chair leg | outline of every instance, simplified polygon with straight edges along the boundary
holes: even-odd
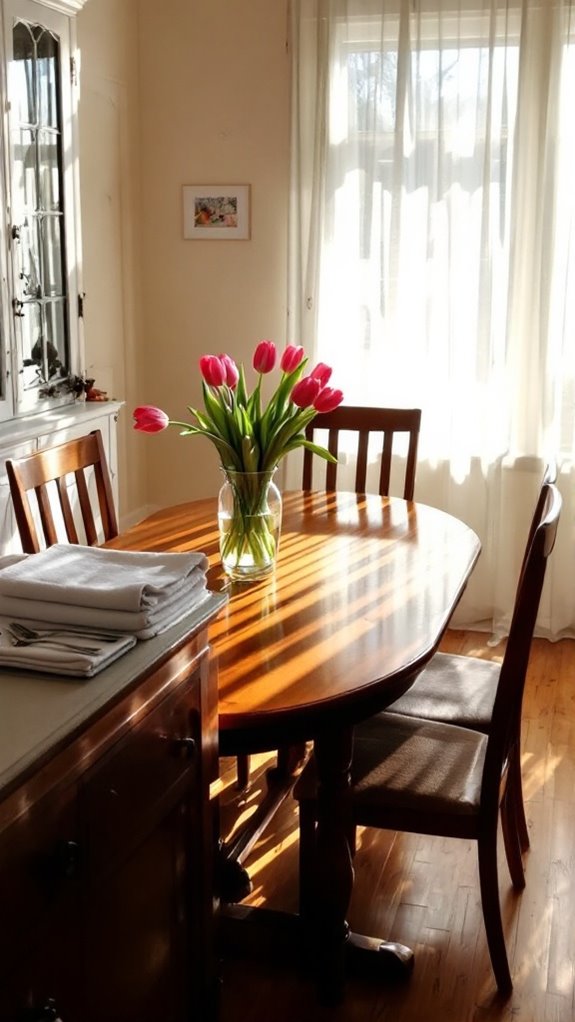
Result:
[[[520,837],[518,831],[515,800],[516,793],[511,790],[512,786],[508,785],[501,806],[501,819],[504,844],[507,862],[514,889],[520,890],[525,887],[525,878],[522,858]]]
[[[241,791],[245,790],[249,786],[250,772],[250,756],[246,754],[241,754],[236,757],[237,780],[236,785],[237,789]]]
[[[498,885],[497,852],[497,827],[496,822],[488,834],[478,839],[478,853],[481,899],[488,947],[497,985],[501,994],[508,996],[512,990],[512,981],[508,962],[501,916]]]
[[[516,825],[521,851],[524,852],[528,850],[530,846],[529,836],[525,814],[519,748],[517,747],[512,753],[509,768],[509,779],[508,784],[513,802]]]
[[[316,850],[316,820],[315,803],[302,801],[299,804],[299,915],[302,920],[310,920],[313,910],[314,865]]]

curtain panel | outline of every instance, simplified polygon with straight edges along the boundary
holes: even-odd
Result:
[[[415,498],[453,513],[473,527],[482,540],[482,554],[454,622],[506,634],[528,526],[546,461],[552,457],[559,463],[564,510],[536,630],[552,638],[575,634],[573,454],[575,437],[575,121],[575,0],[292,0],[291,37],[293,68],[290,233],[289,338],[331,365],[348,404],[419,406],[423,414]],[[288,465],[288,485],[302,479],[295,460]]]

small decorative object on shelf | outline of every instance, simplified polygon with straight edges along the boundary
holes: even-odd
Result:
[[[217,449],[226,478],[218,498],[218,520],[220,535],[220,551],[224,570],[233,579],[248,581],[261,579],[273,571],[278,549],[281,523],[281,496],[273,480],[275,469],[284,456],[298,447],[304,447],[332,462],[336,459],[324,448],[305,439],[305,428],[318,412],[331,411],[343,401],[342,392],[327,385],[333,370],[321,362],[308,375],[302,376],[308,360],[302,346],[289,345],[280,358],[281,379],[266,406],[262,407],[261,385],[263,376],[275,370],[278,355],[275,343],[264,339],[256,347],[251,364],[259,377],[252,393],[248,393],[244,370],[228,354],[203,356],[200,360],[205,411],[188,408],[196,422],[190,423],[171,420],[165,412],[154,406],[140,406],[134,410],[134,429],[155,434],[171,425],[179,427],[183,436],[203,435],[209,438]]]
[[[64,393],[72,394],[78,399],[83,398],[87,401],[105,401],[109,400],[106,392],[94,387],[95,378],[85,377],[81,375],[70,374],[44,384],[39,390],[39,396],[45,398],[49,398],[58,396]]]

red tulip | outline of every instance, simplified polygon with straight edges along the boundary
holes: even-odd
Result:
[[[239,377],[239,372],[235,362],[228,354],[220,354],[219,359],[224,366],[226,373],[225,381],[228,386],[233,389],[237,384]]]
[[[218,387],[222,385],[226,380],[227,370],[220,357],[212,355],[207,355],[200,358],[199,363],[201,373],[206,383],[211,386]]]
[[[313,403],[314,408],[319,412],[330,412],[340,405],[344,396],[341,390],[325,387],[317,396]]]
[[[326,386],[332,374],[332,368],[323,363],[318,363],[317,365],[310,374],[312,378],[317,379],[320,383],[322,387]]]
[[[317,398],[321,390],[321,385],[319,381],[311,376],[307,376],[296,383],[291,392],[291,401],[299,407],[304,408],[312,406]]]
[[[301,346],[288,345],[282,354],[280,366],[283,372],[290,373],[294,371],[300,364],[304,357],[304,348]]]
[[[268,373],[274,369],[276,362],[276,348],[274,342],[267,340],[262,340],[256,347],[253,358],[253,368],[258,372],[263,374]]]
[[[134,421],[133,427],[137,430],[149,433],[154,433],[164,430],[169,424],[169,419],[166,413],[160,409],[154,406],[140,406],[133,411]]]

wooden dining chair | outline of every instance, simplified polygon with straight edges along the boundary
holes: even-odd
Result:
[[[469,728],[488,734],[492,725],[492,717],[500,669],[498,664],[479,658],[441,653],[437,653],[404,695],[382,712],[382,716],[393,713],[456,725],[460,727]],[[521,722],[518,718],[513,760],[510,765],[510,798],[513,803],[519,838],[522,851],[526,851],[530,845],[523,796],[520,757]],[[542,519],[549,495],[549,487],[556,482],[557,470],[555,463],[550,463],[545,470],[538,498],[530,526],[519,576],[519,583],[525,569],[534,534]]]
[[[548,559],[554,546],[562,500],[555,485],[548,484],[541,520],[535,528],[519,582],[506,650],[500,667],[488,734],[450,724],[398,714],[379,714],[355,726],[351,797],[353,824],[413,833],[470,839],[477,841],[481,897],[488,947],[497,984],[501,992],[508,995],[512,987],[499,902],[497,855],[497,834],[500,811],[505,851],[513,886],[521,890],[525,883],[513,802],[510,798],[510,766],[517,754],[518,729],[527,665]],[[315,765],[312,758],[293,789],[300,808],[300,911],[309,918],[313,910],[313,871],[322,867],[315,860],[315,831],[317,792]]]
[[[383,496],[389,495],[395,440],[398,434],[407,434],[408,444],[404,476],[403,499],[413,500],[419,435],[421,420],[421,410],[416,408],[366,407],[341,405],[333,411],[316,415],[306,429],[306,439],[313,442],[317,430],[328,430],[328,450],[337,458],[340,453],[340,433],[357,433],[355,483],[355,493],[367,493],[368,456],[370,436],[377,433],[384,439],[379,468],[378,493]],[[304,450],[303,469],[303,490],[312,490],[314,457],[312,450]],[[331,491],[336,489],[337,483],[338,463],[326,463],[325,490]]]
[[[95,511],[90,497],[89,476],[93,472],[96,486],[96,496],[103,535],[102,539],[108,540],[118,535],[118,526],[112,490],[101,433],[96,430],[87,435],[6,463],[6,467],[19,535],[25,553],[37,553],[41,547],[37,525],[39,521],[45,545],[49,547],[60,540],[54,510],[59,508],[67,541],[76,544],[85,541],[79,535],[69,488],[71,481],[70,476],[74,476],[79,511],[88,545],[94,545],[101,541],[98,535]]]
[[[421,413],[421,409],[347,406],[343,405],[331,412],[316,415],[306,428],[306,440],[313,442],[315,430],[328,430],[328,450],[337,458],[340,453],[340,433],[356,433],[356,452],[355,493],[366,493],[367,481],[368,457],[370,435],[379,434],[383,441],[379,473],[378,493],[383,496],[389,495],[394,440],[398,434],[405,434],[409,437],[403,484],[403,499],[413,500],[414,492]],[[237,757],[237,787],[242,790],[248,787],[250,775],[250,757],[243,754]],[[313,452],[304,449],[302,489],[308,490],[312,489]],[[336,489],[338,464],[327,463],[325,482],[325,490],[331,491]],[[288,750],[279,750],[279,769],[289,769],[289,762],[297,759],[297,755]]]

